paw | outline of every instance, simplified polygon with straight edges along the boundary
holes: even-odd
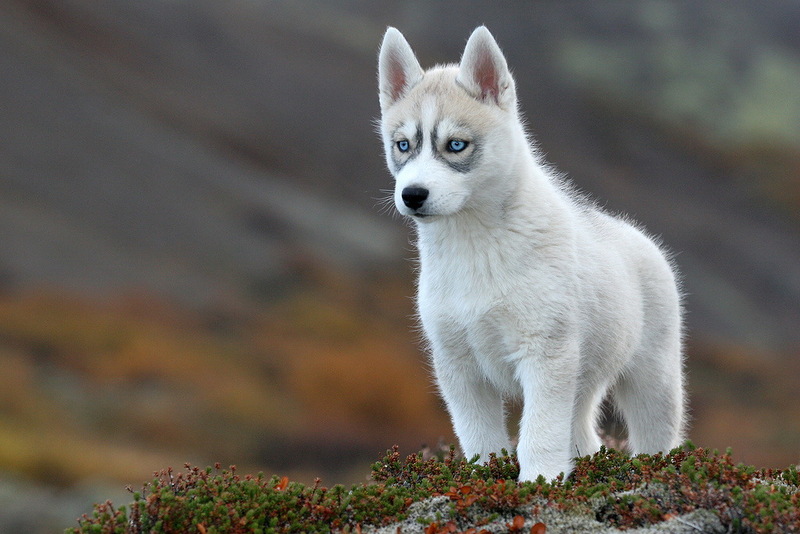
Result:
[[[572,465],[570,461],[565,464],[561,465],[542,466],[521,464],[518,480],[520,482],[535,482],[541,475],[548,483],[563,473],[565,479],[572,470]]]

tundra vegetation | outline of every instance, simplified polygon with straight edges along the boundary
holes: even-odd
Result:
[[[290,481],[286,476],[240,475],[235,467],[202,469],[187,464],[184,471],[163,470],[140,491],[133,492],[133,503],[115,507],[110,501],[96,506],[92,515],[84,515],[68,533],[169,533],[192,532],[264,533],[291,532],[416,532],[433,533],[546,532],[615,531],[672,522],[678,531],[696,529],[706,532],[800,532],[800,478],[796,465],[783,470],[761,470],[734,462],[730,454],[696,447],[690,441],[667,454],[630,456],[605,447],[592,456],[577,458],[574,471],[567,477],[520,483],[514,481],[520,469],[515,455],[491,456],[486,463],[457,456],[453,447],[437,455],[418,453],[403,458],[396,446],[372,465],[371,481],[347,488],[341,485],[325,487],[318,478],[312,486]]]

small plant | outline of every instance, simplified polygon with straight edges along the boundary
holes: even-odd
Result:
[[[312,487],[289,481],[286,477],[240,476],[234,467],[201,469],[187,465],[184,471],[163,470],[140,492],[134,493],[131,505],[115,507],[110,501],[96,506],[92,516],[83,516],[69,533],[202,533],[359,532],[363,528],[389,525],[407,519],[411,505],[432,497],[445,498],[450,507],[437,516],[417,519],[423,532],[487,532],[482,527],[494,522],[511,532],[546,533],[546,524],[535,519],[547,508],[590,517],[598,523],[623,529],[654,524],[700,509],[712,511],[729,532],[800,532],[800,496],[796,466],[782,471],[760,470],[732,462],[730,452],[721,454],[688,444],[667,454],[633,457],[605,448],[593,456],[578,458],[573,473],[565,479],[517,483],[518,463],[513,455],[492,456],[484,463],[458,457],[452,447],[442,458],[427,458],[421,453],[402,458],[396,446],[371,467],[373,483],[346,488],[342,486],[323,487],[318,479]]]

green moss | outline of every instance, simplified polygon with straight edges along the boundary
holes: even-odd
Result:
[[[109,502],[96,506],[92,516],[83,516],[71,533],[176,533],[185,531],[247,533],[357,531],[363,526],[381,527],[407,520],[435,531],[444,527],[461,531],[495,522],[517,525],[540,517],[552,522],[563,520],[552,514],[561,513],[575,524],[601,524],[623,528],[652,525],[687,513],[713,521],[732,531],[762,532],[789,531],[800,523],[800,514],[797,467],[775,472],[734,464],[729,452],[722,454],[688,444],[665,455],[630,457],[624,453],[604,448],[595,455],[577,459],[574,471],[567,479],[516,483],[519,466],[514,455],[493,456],[485,463],[458,458],[453,450],[439,458],[425,458],[421,453],[402,457],[396,446],[372,466],[372,483],[346,488],[342,486],[322,487],[319,480],[311,487],[277,477],[239,476],[234,468],[202,470],[189,466],[181,474],[167,468],[134,497],[132,505],[116,508]]]

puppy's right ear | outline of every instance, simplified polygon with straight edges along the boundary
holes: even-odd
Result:
[[[467,42],[461,61],[457,78],[457,82],[476,98],[485,102],[492,102],[507,110],[512,110],[516,108],[516,96],[513,79],[510,73],[504,56],[494,38],[484,25],[475,29]]]
[[[406,91],[420,81],[424,73],[409,44],[400,32],[393,27],[389,27],[384,36],[379,55],[379,96],[381,109],[385,110],[404,95]]]

